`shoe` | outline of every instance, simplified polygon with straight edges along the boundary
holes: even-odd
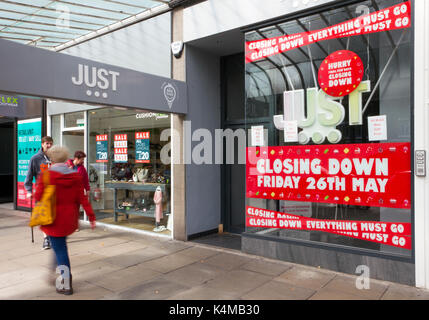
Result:
[[[166,230],[165,226],[161,225],[162,226],[159,226],[153,229],[154,232],[161,232]]]
[[[43,243],[42,249],[44,250],[51,249],[50,241],[48,237],[45,237]]]
[[[71,295],[73,294],[72,279],[72,276],[70,273],[70,288],[68,289],[60,289],[56,288],[56,291],[58,294]],[[64,279],[60,282],[63,284],[64,284]]]

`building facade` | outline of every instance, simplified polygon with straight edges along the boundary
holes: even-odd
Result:
[[[150,83],[156,83],[138,98],[118,85],[117,100],[103,102],[103,93],[89,89],[78,98],[63,93],[44,91],[43,87],[29,87],[3,80],[0,89],[12,96],[30,95],[43,98],[38,115],[21,118],[40,118],[42,130],[54,137],[55,143],[86,152],[91,185],[91,200],[100,221],[112,226],[131,228],[186,241],[222,230],[241,236],[241,251],[248,253],[353,274],[366,265],[372,278],[429,288],[429,227],[426,206],[428,195],[425,152],[428,148],[427,127],[427,42],[429,6],[424,0],[267,1],[263,6],[256,0],[228,0],[183,2],[165,13],[65,49],[59,53],[67,64],[82,65],[82,76],[94,66],[121,74],[122,85],[136,91]],[[156,219],[155,193],[160,186],[163,218]],[[186,96],[184,109],[170,108],[178,97]],[[129,74],[123,70],[153,75],[143,84],[137,74]],[[161,100],[146,98],[160,88]],[[79,69],[74,68],[74,82],[79,84]],[[172,43],[183,50],[172,54]]]

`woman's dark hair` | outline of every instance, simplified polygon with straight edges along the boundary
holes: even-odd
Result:
[[[74,158],[81,159],[86,157],[86,154],[82,151],[76,151],[74,155]]]

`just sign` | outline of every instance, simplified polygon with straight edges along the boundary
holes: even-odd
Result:
[[[72,81],[74,85],[81,86],[84,84],[88,87],[86,93],[89,97],[93,95],[98,98],[99,97],[108,98],[108,93],[101,91],[111,89],[109,90],[116,91],[117,89],[117,79],[121,73],[101,68],[91,67],[87,65],[79,64],[78,67],[78,72],[77,76],[72,76]],[[98,92],[97,88],[100,90]]]
[[[342,138],[342,132],[335,128],[344,121],[345,115],[345,109],[341,102],[341,98],[335,98],[326,94],[322,89],[312,88],[306,89],[307,101],[306,107],[304,98],[305,90],[297,90],[284,92],[284,115],[278,115],[274,116],[274,124],[278,130],[285,130],[289,121],[297,121],[298,127],[303,130],[297,135],[299,144],[308,144],[311,140],[316,144],[320,144],[324,143],[326,139],[331,143],[336,144],[340,142]],[[348,95],[349,105],[349,125],[362,125],[362,94],[367,93],[371,91],[371,85],[370,81],[363,81],[353,92]]]

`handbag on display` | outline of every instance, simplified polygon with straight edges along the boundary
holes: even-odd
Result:
[[[29,224],[30,227],[41,225],[41,226],[48,225],[52,224],[55,220],[56,216],[56,190],[55,185],[50,185],[50,175],[48,170],[42,173],[43,179],[44,189],[43,194],[40,201],[37,202],[33,208]]]

